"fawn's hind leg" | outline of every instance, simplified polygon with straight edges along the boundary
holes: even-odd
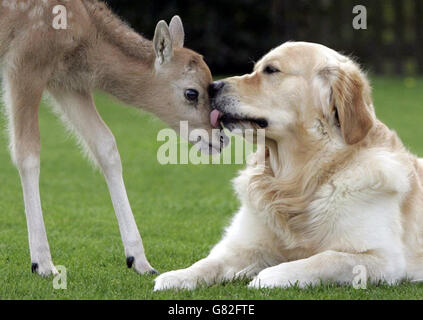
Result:
[[[32,265],[32,271],[44,276],[57,272],[52,262],[51,256],[42,214],[39,190],[40,160],[40,134],[38,120],[38,112],[45,83],[43,76],[37,73],[32,74],[29,70],[21,71],[23,70],[6,70],[3,75],[4,97],[9,120],[10,150],[13,161],[17,167],[20,175],[23,192],[28,231],[30,252]]]
[[[100,167],[105,177],[118,221],[122,240],[124,246],[128,267],[133,267],[138,273],[157,273],[151,266],[146,258],[142,241],[130,206],[125,187],[122,174],[122,166],[120,157],[115,140],[113,135],[98,113],[92,97],[91,93],[79,93],[70,91],[54,89],[50,91],[56,102],[64,121],[71,125],[72,129],[79,135],[91,155]]]

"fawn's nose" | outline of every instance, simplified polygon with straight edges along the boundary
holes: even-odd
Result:
[[[225,82],[223,81],[216,81],[211,84],[210,84],[208,89],[210,98],[214,98],[220,90],[222,90],[225,85]]]

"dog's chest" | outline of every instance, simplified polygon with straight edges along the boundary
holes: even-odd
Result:
[[[330,195],[325,195],[325,199],[321,198],[316,203],[312,200],[301,203],[301,196],[298,197],[299,201],[294,201],[287,211],[283,211],[285,207],[280,205],[283,192],[279,195],[268,185],[273,182],[265,177],[261,179],[256,175],[247,169],[239,177],[234,180],[234,185],[241,203],[249,209],[258,219],[268,231],[280,241],[280,248],[287,250],[296,249],[295,257],[303,250],[307,252],[318,250],[322,242],[322,234],[328,234],[327,225],[333,225],[334,216],[324,213],[331,211],[331,208],[324,204],[331,203]],[[289,212],[296,204],[298,207],[296,213]],[[309,210],[311,206],[315,210]],[[317,212],[322,214],[315,214]]]
[[[255,215],[259,217],[258,221],[274,236],[280,241],[280,250],[284,250],[285,255],[298,259],[325,250],[336,250],[340,248],[353,251],[362,251],[367,249],[366,243],[379,243],[378,237],[384,237],[383,225],[387,223],[388,213],[394,205],[393,199],[387,198],[382,194],[375,194],[374,190],[370,190],[362,185],[355,185],[347,179],[345,175],[339,176],[316,189],[308,201],[300,205],[304,205],[303,210],[295,213],[283,211],[283,207],[278,206],[280,199],[276,193],[269,192],[270,188],[267,184],[273,182],[268,179],[258,179],[247,168],[234,182],[237,192],[242,204],[248,208]]]

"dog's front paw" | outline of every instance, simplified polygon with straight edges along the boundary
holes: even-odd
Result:
[[[278,265],[278,266],[267,268],[260,272],[249,284],[249,288],[253,288],[257,289],[262,288],[286,288],[294,286],[297,286],[301,288],[314,284],[315,282],[301,275],[294,272],[290,272],[288,267],[286,267],[283,265]]]
[[[171,271],[163,274],[156,278],[155,281],[154,291],[166,290],[173,289],[183,289],[192,290],[196,288],[198,283],[197,278],[193,277],[192,272],[190,272],[186,269],[180,269],[182,270]]]

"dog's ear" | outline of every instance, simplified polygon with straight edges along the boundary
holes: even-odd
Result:
[[[340,65],[337,69],[335,80],[332,86],[331,106],[335,109],[335,116],[337,116],[343,137],[346,143],[350,145],[356,144],[365,138],[372,127],[374,123],[373,110],[371,99],[370,86],[366,78],[355,64],[349,61]]]
[[[182,48],[184,45],[184,37],[185,37],[183,24],[181,19],[179,16],[175,15],[171,20],[170,24],[169,25],[169,29],[172,41],[174,47],[177,47]]]
[[[173,47],[170,33],[168,25],[165,21],[161,20],[157,24],[153,41],[154,48],[156,56],[156,60],[158,63],[160,65],[170,61],[173,56]]]

